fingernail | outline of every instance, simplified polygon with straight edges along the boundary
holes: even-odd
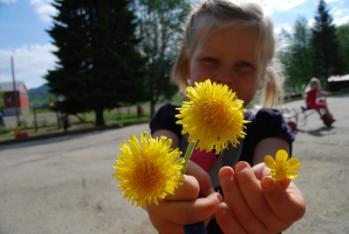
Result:
[[[286,189],[289,185],[291,181],[287,179],[286,179],[279,181],[279,183],[282,187]]]
[[[220,203],[221,202],[223,201],[223,198],[221,194],[217,193],[217,197]]]
[[[248,169],[250,168],[249,164],[245,162],[240,162],[235,166],[235,170],[237,173],[241,173],[243,170]]]
[[[226,182],[233,181],[233,177],[234,175],[232,171],[230,170],[226,170],[222,171],[221,175],[223,180]]]
[[[265,177],[262,179],[261,184],[263,189],[270,189],[274,182],[272,178],[268,176],[266,177]]]

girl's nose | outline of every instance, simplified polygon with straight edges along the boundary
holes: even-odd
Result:
[[[233,87],[236,79],[235,80],[235,75],[234,70],[230,68],[231,69],[226,68],[222,68],[216,75],[215,80],[219,83],[228,85],[229,87]]]

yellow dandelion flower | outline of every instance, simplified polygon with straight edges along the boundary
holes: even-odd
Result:
[[[178,108],[180,113],[175,116],[179,119],[177,123],[183,126],[182,134],[188,133],[189,137],[189,142],[197,142],[196,147],[201,150],[210,151],[213,149],[218,153],[222,150],[227,147],[229,143],[235,146],[239,143],[239,138],[244,138],[245,134],[244,129],[244,125],[247,121],[244,120],[244,114],[243,101],[238,99],[235,93],[230,90],[226,85],[219,84],[206,80],[205,82],[195,83],[195,87],[188,87],[186,91],[189,100],[183,102],[182,107]]]
[[[265,165],[269,168],[271,169],[271,177],[276,181],[280,181],[284,179],[294,179],[298,177],[298,175],[295,171],[299,169],[300,169],[301,165],[300,160],[294,157],[288,159],[288,154],[286,150],[281,149],[276,152],[276,160],[271,156],[269,155],[265,156],[264,161]]]
[[[177,187],[181,184],[183,177],[181,171],[183,167],[183,160],[180,156],[181,152],[177,149],[172,149],[172,140],[165,137],[153,138],[147,133],[145,132],[140,135],[140,141],[135,135],[131,136],[129,140],[120,145],[121,152],[117,157],[117,159],[114,164],[114,168],[116,171],[113,175],[120,181],[119,186],[122,192],[122,195],[126,198],[133,204],[142,207],[144,207],[149,204],[157,204],[168,195],[174,193]]]

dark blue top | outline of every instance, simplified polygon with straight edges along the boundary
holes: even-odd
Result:
[[[254,152],[256,147],[259,142],[266,138],[273,137],[277,137],[282,139],[289,143],[291,149],[294,136],[289,128],[282,115],[277,109],[265,108],[260,110],[255,114],[249,111],[245,112],[245,119],[251,121],[245,124],[245,128],[246,136],[243,142],[243,146],[240,158],[240,161],[245,161],[252,164]],[[171,104],[166,104],[160,108],[150,122],[151,134],[158,130],[163,129],[168,130],[176,134],[181,142],[182,138],[181,130],[183,126],[176,124],[177,118],[174,116],[180,112],[175,108],[179,107]]]

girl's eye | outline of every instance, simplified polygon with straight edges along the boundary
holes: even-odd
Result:
[[[200,60],[202,64],[209,66],[215,66],[219,65],[219,61],[217,59],[209,57],[205,57],[207,58],[203,58]]]
[[[243,61],[238,62],[235,66],[235,69],[239,72],[245,73],[250,72],[254,70],[254,66],[251,63]]]

